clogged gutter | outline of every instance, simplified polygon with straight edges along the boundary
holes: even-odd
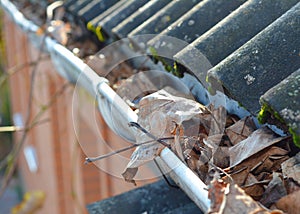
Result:
[[[237,213],[242,210],[246,213],[255,212],[261,212],[268,213],[272,210],[279,209],[285,212],[296,212],[299,208],[299,202],[290,200],[300,195],[300,182],[299,169],[296,165],[299,161],[299,149],[294,146],[291,136],[279,136],[265,126],[257,127],[252,117],[239,118],[233,114],[229,114],[223,106],[215,107],[213,105],[203,106],[188,94],[183,94],[167,88],[161,90],[144,96],[138,104],[132,107],[131,114],[125,121],[130,122],[136,122],[149,133],[145,133],[133,127],[127,129],[133,133],[137,143],[142,143],[148,140],[155,140],[151,143],[139,146],[133,154],[132,158],[123,175],[126,181],[134,182],[134,176],[139,166],[148,161],[155,159],[164,167],[171,168],[176,167],[170,173],[172,177],[196,203],[203,211],[207,212],[210,205],[210,212],[225,213],[229,212]],[[64,11],[57,10],[55,15],[58,20],[50,23],[47,28],[53,38],[86,62],[90,60],[103,44],[90,41],[92,36],[72,20]],[[115,90],[132,75],[143,69],[133,69],[125,63],[121,63],[122,69],[116,70],[107,77],[110,84]],[[97,81],[91,91],[99,90],[100,86],[106,85],[106,80],[100,78],[101,84]],[[181,169],[182,165],[175,167],[177,158],[191,169]],[[32,18],[32,5],[29,5],[23,12]],[[44,14],[39,14],[35,20],[39,24],[43,23],[42,18],[46,21]],[[207,185],[209,201],[206,195],[205,186],[199,179],[195,179],[195,174]],[[120,100],[118,109],[122,110],[121,106],[128,109],[125,105],[125,101]],[[8,1],[1,1],[9,13]],[[43,28],[39,28],[35,33],[41,33]],[[97,67],[92,63],[92,68],[97,71]],[[138,113],[137,121],[133,109]],[[70,77],[63,71],[63,77]],[[181,174],[183,171],[187,172],[189,176]],[[97,76],[90,70],[92,77]],[[169,140],[159,140],[163,138],[169,138]],[[166,148],[169,147],[173,152]],[[102,70],[102,66],[98,73]]]

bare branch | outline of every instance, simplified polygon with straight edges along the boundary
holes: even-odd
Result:
[[[161,138],[154,140],[152,140],[144,142],[138,144],[134,144],[128,147],[123,148],[109,153],[104,155],[98,156],[100,157],[88,158],[88,156],[85,160],[85,164],[86,164],[100,160],[114,155],[131,149],[137,147],[141,145],[149,144],[150,143],[154,143],[152,142],[160,140],[162,141],[174,139],[174,137],[167,137],[165,138]]]
[[[130,127],[134,127],[138,129],[144,133],[149,137],[153,139],[153,140],[158,142],[164,146],[168,147],[169,149],[169,145],[167,144],[162,140],[158,138],[157,138],[145,129],[142,127],[141,126],[141,125],[135,122],[131,122],[128,124]]]

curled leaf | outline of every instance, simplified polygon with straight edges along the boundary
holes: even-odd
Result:
[[[193,100],[188,99],[181,97],[174,96],[170,94],[164,90],[160,90],[143,98],[140,102],[140,106],[138,114],[138,124],[150,133],[156,138],[167,137],[173,136],[177,126],[179,126],[185,121],[189,121],[194,117],[202,113],[205,107],[201,105],[197,102]],[[150,144],[138,146],[132,155],[130,161],[127,166],[125,172],[126,173],[128,168],[136,168],[144,164],[149,161],[153,160],[164,146],[156,142]],[[144,142],[148,140],[152,140],[147,133],[138,131],[136,135],[136,142],[140,143]],[[179,149],[178,144],[176,149]],[[176,138],[180,137],[178,134]],[[181,150],[177,152],[182,153]],[[132,177],[135,175],[131,173]],[[125,179],[130,180],[128,177]]]

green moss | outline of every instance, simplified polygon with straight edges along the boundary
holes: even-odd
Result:
[[[207,87],[208,92],[212,95],[216,95],[216,90],[217,89],[213,88],[213,84],[208,75],[206,75],[206,79],[205,80],[208,84],[208,89]],[[215,81],[219,82],[217,84],[221,86],[222,85],[221,81],[217,80]]]
[[[101,26],[99,26],[95,27],[91,22],[88,22],[87,25],[87,29],[95,33],[97,37],[100,42],[104,42],[105,40],[104,34],[102,32]]]
[[[286,124],[286,120],[285,122],[284,120],[277,111],[274,110],[269,106],[265,103],[264,103],[258,115],[258,120],[261,124],[265,123],[267,119],[270,115],[270,114],[274,115],[275,118],[280,122],[284,124]],[[293,141],[296,146],[300,148],[300,136],[293,127],[291,127],[288,123],[287,126],[289,126],[289,129],[288,129],[290,133],[293,137]]]
[[[278,112],[273,109],[266,103],[265,102],[262,106],[262,107],[258,115],[258,121],[262,124],[266,122],[268,116],[269,118],[270,114],[274,116],[278,121],[282,123],[286,123],[283,118],[282,118]]]
[[[168,63],[166,61],[163,57],[159,56],[156,49],[153,47],[149,47],[149,50],[154,59],[154,60],[159,61],[161,62],[166,70],[167,71],[180,78],[184,77],[182,72],[178,70],[177,65],[175,62],[173,66],[172,66]]]
[[[293,141],[296,146],[300,148],[300,135],[298,134],[297,133],[291,126],[289,129],[289,131],[292,135],[293,137]]]
[[[174,62],[173,66],[173,70],[172,71],[173,75],[174,75],[180,78],[183,78],[184,74],[183,75],[183,71],[179,70],[176,62]]]
[[[259,123],[263,124],[264,122],[265,124],[267,116],[269,113],[267,110],[267,106],[266,104],[262,104],[264,105],[262,106],[260,111],[258,115],[258,119]]]

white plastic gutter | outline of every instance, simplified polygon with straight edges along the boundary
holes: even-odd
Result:
[[[78,84],[88,91],[92,96],[97,98],[99,110],[104,119],[111,129],[115,131],[118,134],[122,133],[122,137],[129,141],[134,142],[135,140],[135,129],[129,128],[128,123],[137,121],[137,115],[132,110],[114,90],[107,84],[108,80],[99,76],[90,67],[77,57],[65,47],[58,43],[50,37],[46,37],[45,40],[46,50],[51,56],[51,58],[59,74],[72,83]],[[161,167],[168,170],[170,176],[177,184],[195,203],[203,212],[206,212],[210,206],[210,202],[208,198],[208,194],[206,185],[169,149],[165,148],[157,159]],[[0,0],[2,7],[6,12],[19,27],[28,34],[29,38],[33,38],[31,42],[42,41],[43,36],[37,36],[36,31],[40,28],[32,22],[26,19],[20,11],[8,0]],[[113,115],[120,119],[118,119],[118,123],[114,122]],[[112,115],[112,109],[114,110]]]

